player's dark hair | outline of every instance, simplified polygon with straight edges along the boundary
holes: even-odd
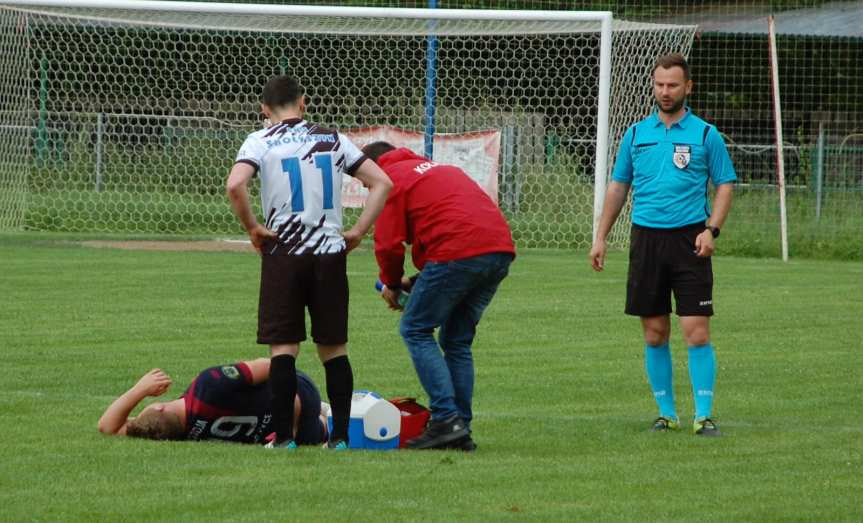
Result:
[[[362,148],[362,152],[370,159],[375,162],[376,162],[379,157],[386,153],[396,149],[393,145],[385,141],[377,141],[367,145]]]
[[[679,53],[671,53],[659,57],[656,61],[653,70],[654,73],[657,68],[661,67],[665,69],[669,69],[675,67],[680,67],[683,71],[685,80],[690,80],[690,75],[689,66],[685,57]]]
[[[280,108],[291,105],[296,105],[304,94],[304,89],[295,78],[287,75],[281,75],[270,78],[264,87],[262,97],[262,102],[273,109]]]
[[[126,429],[126,435],[130,437],[157,440],[183,440],[185,435],[183,425],[178,416],[168,412],[160,412],[151,410],[142,412],[140,415],[128,422]]]

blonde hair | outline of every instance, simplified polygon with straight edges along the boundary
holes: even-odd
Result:
[[[126,430],[127,436],[131,437],[158,440],[181,440],[185,439],[185,434],[184,427],[178,416],[168,412],[152,409],[143,411],[140,415],[128,422]]]

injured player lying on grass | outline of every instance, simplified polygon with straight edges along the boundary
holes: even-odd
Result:
[[[266,381],[269,376],[270,358],[261,358],[229,365],[211,367],[198,374],[181,397],[172,401],[151,403],[135,417],[128,416],[144,398],[161,396],[172,384],[171,378],[158,368],[149,371],[131,388],[119,397],[108,407],[99,420],[98,427],[101,433],[159,440],[214,440],[262,445],[273,431],[270,396]],[[322,411],[321,396],[315,384],[305,373],[297,371],[298,391],[295,397],[294,420],[295,441],[299,445],[318,445],[327,441],[327,413]]]

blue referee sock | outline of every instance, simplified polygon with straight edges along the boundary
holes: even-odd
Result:
[[[674,420],[677,420],[672,384],[672,362],[669,344],[667,342],[660,346],[645,345],[645,365],[649,381],[661,416]]]
[[[716,363],[714,351],[711,343],[698,346],[689,346],[688,351],[689,372],[693,390],[696,419],[711,416],[716,370]]]

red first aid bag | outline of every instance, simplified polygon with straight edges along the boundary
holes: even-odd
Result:
[[[405,397],[398,397],[387,400],[399,409],[401,416],[401,420],[399,440],[399,448],[404,448],[407,441],[420,436],[423,432],[430,417],[430,411],[425,407],[417,403],[415,398]]]

